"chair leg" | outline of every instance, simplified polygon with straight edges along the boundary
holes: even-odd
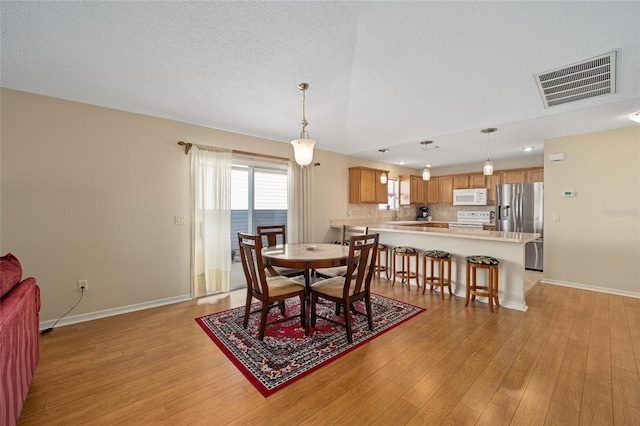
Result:
[[[497,268],[497,266],[494,271],[494,284],[495,282],[494,288],[494,292],[495,302],[496,306],[500,307],[499,299],[498,294],[498,288],[499,272]]]
[[[353,342],[352,333],[352,315],[345,302],[344,315],[344,319],[348,342],[351,343]]]
[[[397,263],[396,253],[394,250],[393,255],[393,268],[392,273],[393,277],[392,286],[393,288],[395,286],[396,278],[397,266],[396,261]]]
[[[466,291],[465,302],[465,306],[468,306],[470,297],[470,288],[471,284],[470,279],[470,265],[468,262],[466,265]]]
[[[316,310],[317,294],[313,293],[312,292],[311,298],[310,311],[311,309],[310,316],[310,325],[311,327],[315,327],[316,323]]]
[[[243,326],[246,329],[248,325],[248,321],[250,313],[252,297],[250,289],[247,289],[247,295],[245,309],[245,313],[244,317]]]
[[[305,294],[301,294],[300,297],[300,307],[301,325],[305,331],[305,335],[309,336],[309,328],[307,324],[306,302],[306,298]]]
[[[373,323],[372,312],[371,299],[369,294],[365,298],[365,303],[367,318],[368,320],[369,330],[372,331],[374,330]]]
[[[492,313],[494,312],[494,303],[493,282],[493,268],[489,266],[487,276],[487,284],[488,302],[489,308]]]
[[[452,260],[450,257],[447,263],[448,263],[448,267],[447,284],[450,296],[451,294],[452,296],[451,279],[451,271],[452,265],[451,267],[452,261]]]
[[[280,310],[282,316],[285,316],[285,301],[283,300],[279,302],[278,303]]]
[[[261,317],[259,329],[259,340],[261,341],[263,340],[265,335],[266,325],[269,309],[269,304],[264,302],[262,303],[261,316]]]

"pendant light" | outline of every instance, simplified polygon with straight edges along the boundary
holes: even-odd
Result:
[[[490,161],[489,148],[489,135],[497,131],[497,128],[486,128],[481,130],[481,133],[486,133],[487,135],[487,159],[484,164],[483,167],[483,173],[486,177],[493,174],[493,164],[491,160]]]
[[[310,86],[306,83],[301,83],[297,86],[302,92],[303,96],[302,107],[302,111],[303,115],[301,124],[302,128],[300,134],[300,138],[292,141],[292,143],[294,150],[295,161],[301,166],[305,166],[311,163],[313,156],[313,149],[316,141],[309,138],[309,133],[305,130],[308,123],[305,116],[305,91]]]
[[[427,163],[427,153],[428,145],[432,143],[433,143],[433,141],[427,140],[428,141],[423,141],[419,143],[425,147],[421,148],[425,151],[425,167],[422,172],[422,181],[426,181],[430,180],[430,164]]]
[[[384,155],[388,150],[389,149],[379,149],[378,151],[382,153],[382,156],[383,170],[380,176],[380,183],[383,184],[387,184],[388,180],[387,174],[385,170],[384,169],[385,166]]]

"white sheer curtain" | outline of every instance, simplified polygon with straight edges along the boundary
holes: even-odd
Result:
[[[204,296],[209,292],[217,291],[230,292],[231,259],[230,222],[232,151],[220,149],[212,150],[202,150],[194,146],[191,151],[191,169],[192,215],[192,249],[191,253],[192,297]]]
[[[313,225],[313,200],[312,195],[313,179],[313,171],[311,167],[302,167],[295,162],[291,160],[288,165],[288,219],[287,228],[288,232],[287,241],[293,243],[300,243],[313,242],[314,238]]]

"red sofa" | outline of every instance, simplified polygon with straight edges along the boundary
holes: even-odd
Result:
[[[39,360],[39,326],[40,290],[34,278],[27,278],[22,281],[22,268],[17,258],[10,253],[0,258],[0,425],[15,425],[18,420]]]

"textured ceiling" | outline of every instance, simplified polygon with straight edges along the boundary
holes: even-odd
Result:
[[[432,139],[439,148],[427,151],[427,159],[434,167],[483,162],[487,154],[487,140],[480,128],[498,127],[490,140],[491,157],[496,160],[541,154],[543,139],[634,125],[627,116],[640,110],[640,2],[159,2],[1,2],[1,83],[3,87],[176,120],[287,142],[299,136],[301,115],[300,82],[308,82],[307,109],[308,130],[317,148],[380,161],[379,148],[389,148],[384,158],[390,162],[407,161],[407,166],[422,168],[426,159],[418,141]],[[545,110],[533,75],[577,62],[614,50],[618,50],[617,93]],[[522,146],[534,146],[533,155],[522,152]]]

